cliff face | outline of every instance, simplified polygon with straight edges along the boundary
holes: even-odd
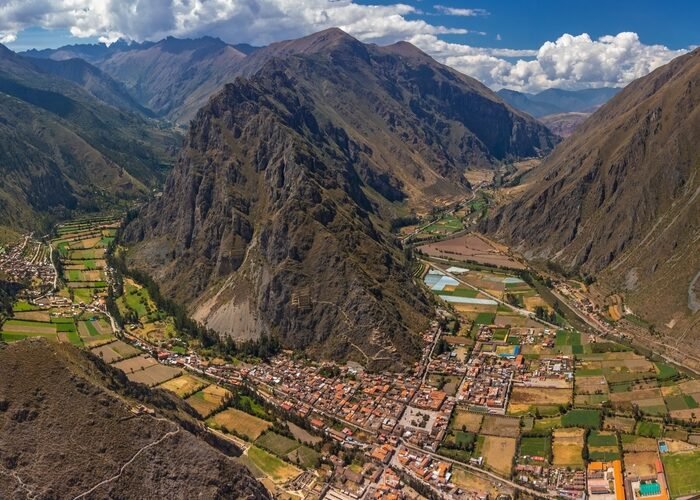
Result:
[[[287,347],[306,348],[320,356],[355,359],[363,363],[394,364],[413,359],[419,353],[417,332],[425,326],[429,312],[424,295],[412,281],[402,252],[387,228],[398,207],[419,207],[457,199],[467,192],[462,170],[469,164],[487,165],[511,156],[534,154],[551,143],[552,137],[544,127],[509,108],[478,83],[440,66],[413,47],[402,45],[382,49],[363,45],[337,29],[296,42],[296,47],[255,51],[249,77],[226,86],[193,119],[186,145],[160,199],[150,205],[127,227],[126,236],[134,245],[131,262],[150,271],[173,298],[190,305],[193,316],[219,332],[239,338],[254,338],[265,332],[279,337]]]
[[[698,321],[691,305],[693,278],[700,270],[700,253],[698,245],[700,230],[700,147],[697,139],[700,129],[700,51],[696,50],[634,82],[588,119],[576,133],[560,145],[541,166],[520,196],[494,216],[486,228],[523,251],[530,257],[554,260],[567,268],[597,275],[606,289],[624,291],[633,310],[666,331],[690,331]]]

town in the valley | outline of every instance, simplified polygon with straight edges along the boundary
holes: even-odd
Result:
[[[435,298],[435,317],[423,332],[422,357],[404,372],[374,372],[361,365],[313,361],[301,353],[281,350],[272,342],[240,346],[206,345],[202,339],[184,334],[172,312],[156,303],[148,287],[117,262],[123,249],[114,244],[121,218],[117,215],[79,219],[59,226],[51,236],[26,235],[14,244],[0,248],[0,271],[7,279],[25,284],[10,316],[2,323],[1,340],[11,342],[35,337],[74,344],[124,372],[131,381],[173,392],[188,403],[210,431],[236,444],[242,451],[238,458],[276,497],[322,499],[480,498],[663,499],[688,497],[700,491],[700,479],[686,472],[700,469],[700,380],[692,369],[681,368],[667,352],[663,357],[632,343],[634,336],[625,329],[625,318],[639,328],[640,322],[618,296],[597,304],[589,293],[590,283],[538,274],[504,247],[468,230],[468,223],[489,199],[481,195],[402,231],[403,243],[414,250],[415,275]],[[134,405],[133,412],[149,412],[149,407]]]

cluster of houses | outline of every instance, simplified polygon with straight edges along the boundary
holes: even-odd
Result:
[[[478,344],[475,352],[467,363],[467,373],[457,393],[457,401],[464,405],[481,408],[491,413],[505,414],[510,390],[516,366],[516,360],[491,355],[478,350]]]
[[[25,282],[33,282],[34,286],[28,291],[29,295],[39,296],[47,288],[52,287],[55,277],[55,270],[51,263],[48,251],[41,243],[33,240],[28,235],[21,242],[9,247],[1,248],[0,253],[0,271],[6,276],[8,280],[20,283]],[[38,279],[39,283],[33,281]]]

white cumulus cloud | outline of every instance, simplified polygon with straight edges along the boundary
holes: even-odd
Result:
[[[477,16],[485,16],[490,14],[487,10],[478,8],[477,9],[469,8],[459,8],[449,7],[442,5],[435,5],[434,8],[437,12],[447,15],[456,16],[470,17]]]
[[[555,41],[547,41],[537,50],[522,50],[475,48],[466,45],[446,42],[433,35],[415,35],[410,41],[442,62],[466,74],[473,76],[493,88],[511,88],[524,91],[538,91],[548,88],[576,89],[609,86],[623,86],[643,76],[687,51],[670,49],[662,45],[647,45],[642,43],[636,33],[624,32],[613,36],[609,35],[594,40],[587,33],[576,36],[564,34]]]

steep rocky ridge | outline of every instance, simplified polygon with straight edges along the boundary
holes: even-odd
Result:
[[[418,352],[416,332],[424,326],[429,312],[423,292],[413,284],[402,252],[388,230],[388,221],[400,211],[461,198],[468,187],[462,173],[468,165],[488,166],[510,158],[535,155],[550,148],[554,136],[532,119],[513,110],[481,84],[438,64],[410,44],[381,47],[364,45],[339,30],[329,30],[303,39],[257,50],[246,61],[245,74],[209,101],[192,122],[186,145],[161,198],[148,206],[126,229],[126,238],[135,245],[130,262],[151,272],[173,298],[188,304],[195,317],[218,331],[241,339],[267,333],[278,336],[288,348],[309,348],[318,356],[355,359],[364,363],[393,364],[414,359]]]
[[[241,452],[228,444],[220,443],[225,454],[204,442],[201,427],[187,413],[186,404],[169,393],[129,382],[125,375],[94,356],[69,345],[50,343],[42,339],[32,339],[7,345],[0,344],[0,497],[17,499],[44,498],[74,498],[89,491],[101,481],[114,477],[133,458],[116,479],[98,487],[84,498],[269,498],[266,491],[234,457]],[[154,416],[133,414],[130,409],[136,407],[143,400],[158,413]]]
[[[139,49],[119,51],[95,63],[105,72],[124,84],[137,101],[158,116],[185,123],[190,119],[212,94],[220,90],[224,84],[234,79],[238,65],[245,57],[243,53],[218,39],[209,37],[192,40],[169,37],[159,42]]]
[[[44,72],[75,83],[99,100],[118,109],[142,114],[146,116],[152,116],[152,112],[135,101],[123,85],[104,73],[96,67],[81,59],[76,58],[58,61],[47,59],[36,58],[31,61],[33,66]]]
[[[676,59],[630,85],[588,119],[578,131],[559,146],[533,175],[527,187],[517,199],[497,212],[486,228],[523,251],[530,258],[551,259],[568,269],[596,275],[604,291],[623,291],[634,312],[654,324],[658,330],[684,335],[698,331],[698,312],[690,307],[694,275],[700,270],[700,144],[697,139],[700,129],[700,49]]]

